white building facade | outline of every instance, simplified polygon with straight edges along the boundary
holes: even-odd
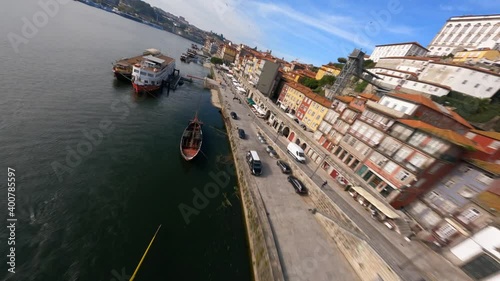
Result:
[[[487,48],[496,49],[500,48],[500,15],[484,15],[482,16],[467,16],[451,17],[431,42],[428,47],[430,56],[445,56],[451,53],[455,54],[455,53],[464,49],[470,50],[480,48]]]
[[[374,50],[370,56],[370,60],[377,62],[380,58],[385,57],[398,57],[411,56],[415,56],[419,57],[424,56],[430,51],[416,42],[408,42],[406,43],[400,43],[380,45],[376,45]]]
[[[461,66],[438,62],[430,62],[426,68],[422,72],[419,76],[419,80],[427,81],[444,85],[449,87],[454,91],[460,92],[467,95],[478,98],[491,98],[500,88],[500,74],[479,68],[466,66]]]
[[[392,57],[382,58],[371,71],[383,79],[375,80],[382,85],[394,89],[396,88],[408,93],[423,93],[427,95],[442,96],[447,94],[451,91],[456,91],[477,98],[492,98],[500,88],[500,74],[484,69],[476,67],[464,65],[459,65],[435,61],[428,58],[420,58],[404,57],[402,58]]]

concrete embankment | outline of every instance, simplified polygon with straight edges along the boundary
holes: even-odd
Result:
[[[221,108],[221,113],[223,117],[231,147],[238,179],[240,195],[242,202],[252,263],[254,279],[258,281],[284,280],[284,276],[272,231],[262,199],[249,181],[250,174],[244,158],[238,154],[238,138],[232,126],[228,111],[225,107],[220,91],[216,89],[211,89],[213,106]]]

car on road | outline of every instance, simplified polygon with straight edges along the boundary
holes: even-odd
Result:
[[[272,146],[268,145],[266,148],[266,151],[269,152],[274,151],[274,148]]]
[[[267,144],[266,140],[261,136],[259,137],[259,141],[263,144]]]
[[[246,135],[245,136],[245,131],[242,129],[238,129],[238,134],[240,139],[245,139]]]
[[[289,165],[285,162],[282,160],[277,160],[277,165],[280,169],[282,173],[287,174],[291,173],[291,169]]]
[[[236,120],[237,118],[238,120],[238,117],[236,113],[234,112],[230,112],[230,114],[231,118]]]
[[[275,150],[271,150],[269,153],[270,156],[274,158],[279,158],[278,154]]]
[[[308,194],[308,191],[304,184],[297,178],[293,176],[288,176],[287,178],[288,180],[292,185],[295,190],[295,192],[299,194],[304,195]]]

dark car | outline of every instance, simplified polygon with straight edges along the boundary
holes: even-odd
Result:
[[[238,134],[240,139],[245,139],[245,131],[242,129],[238,129]]]
[[[271,150],[269,153],[270,156],[274,158],[279,158],[278,154],[275,150]]]
[[[292,176],[288,176],[288,180],[292,185],[294,188],[296,192],[296,193],[304,195],[309,193],[308,192],[308,191],[304,184],[298,179],[296,177]]]
[[[270,152],[275,150],[274,149],[272,146],[268,145],[266,148],[266,152]]]
[[[238,117],[236,113],[234,112],[230,112],[230,114],[231,118],[236,120],[237,118],[238,120]]]
[[[291,173],[291,169],[289,165],[285,162],[281,160],[277,160],[277,165],[280,169],[283,172],[281,173],[287,174]]]

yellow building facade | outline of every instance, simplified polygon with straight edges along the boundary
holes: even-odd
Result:
[[[287,83],[284,87],[283,91],[285,91],[285,94],[283,99],[281,102],[281,104],[296,112],[298,108],[301,104],[305,96],[304,91],[305,93],[305,89],[302,89],[300,86],[291,84],[292,83]]]
[[[316,80],[320,80],[321,79],[326,75],[330,75],[337,76],[340,74],[341,71],[342,70],[331,65],[324,65],[320,67],[316,75]]]
[[[311,131],[315,132],[321,123],[332,104],[332,102],[325,98],[316,94],[308,94],[305,99],[309,99],[311,100],[306,102],[310,103],[308,109],[303,117],[302,121]]]
[[[453,62],[464,63],[462,62],[473,61],[478,61],[483,58],[486,59],[494,61],[498,59],[500,59],[500,51],[496,50],[474,50],[470,51],[464,51],[458,52],[454,55]]]

